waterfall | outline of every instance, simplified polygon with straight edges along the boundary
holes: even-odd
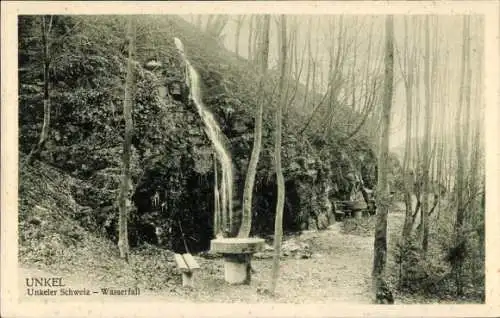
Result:
[[[205,106],[202,101],[199,75],[186,57],[183,44],[178,38],[174,38],[174,42],[186,65],[186,81],[190,90],[190,97],[193,101],[202,120],[205,126],[205,131],[214,147],[217,159],[221,166],[221,172],[220,189],[218,192],[220,195],[220,209],[221,217],[217,218],[219,221],[220,228],[213,230],[217,235],[224,233],[226,229],[231,229],[233,214],[232,207],[233,209],[233,167],[230,154],[226,148],[224,142],[224,136],[218,124],[213,115]]]

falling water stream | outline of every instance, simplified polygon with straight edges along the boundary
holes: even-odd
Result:
[[[204,123],[206,132],[215,150],[218,162],[220,163],[222,172],[220,190],[220,208],[221,217],[215,216],[214,228],[214,232],[219,235],[231,228],[233,209],[233,169],[231,157],[229,152],[226,148],[224,142],[224,136],[218,124],[213,115],[205,106],[202,101],[199,75],[186,57],[183,44],[178,38],[174,38],[174,42],[186,65],[186,81],[190,89],[190,96],[196,106],[198,112]],[[213,212],[218,214],[218,211]]]

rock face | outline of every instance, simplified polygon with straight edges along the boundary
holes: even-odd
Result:
[[[256,72],[253,67],[209,40],[181,19],[170,17],[156,21],[167,34],[152,32],[137,39],[139,47],[150,50],[138,50],[134,110],[134,135],[131,160],[133,197],[133,210],[130,214],[130,233],[137,244],[154,242],[154,228],[162,228],[161,244],[178,252],[184,252],[186,244],[191,252],[207,250],[213,236],[212,229],[214,205],[214,173],[211,144],[203,129],[203,124],[186,93],[184,66],[180,61],[173,39],[176,35],[182,40],[190,60],[201,76],[203,101],[213,114],[227,139],[234,165],[235,196],[241,201],[248,163],[253,144],[254,122],[253,118],[258,100],[266,92],[258,91]],[[118,211],[114,204],[120,183],[123,121],[120,111],[123,96],[121,85],[127,60],[127,56],[115,50],[99,36],[83,28],[79,31],[91,43],[94,50],[87,52],[77,43],[71,43],[76,48],[63,53],[66,57],[58,66],[57,73],[64,85],[54,82],[52,88],[55,108],[51,123],[52,136],[48,139],[45,161],[80,180],[86,181],[89,187],[75,188],[74,196],[78,204],[89,208],[93,213],[82,213],[82,220],[91,214],[84,227],[113,230]],[[284,231],[293,231],[326,228],[332,219],[330,203],[337,190],[325,191],[325,182],[335,189],[334,183],[342,185],[342,173],[331,173],[344,170],[345,160],[340,158],[338,146],[326,146],[326,142],[317,142],[311,131],[299,137],[294,126],[286,127],[288,131],[283,136],[283,167],[286,180],[286,194]],[[262,148],[256,177],[253,210],[252,235],[273,234],[276,191],[273,161],[273,100],[265,109]],[[44,79],[32,71],[20,74],[19,111],[28,116],[20,116],[20,150],[27,154],[38,139],[41,114],[31,115],[43,109],[41,95],[32,84]],[[31,70],[37,69],[35,60],[23,59],[20,68]],[[20,41],[20,54],[33,56],[31,47]],[[139,20],[140,26],[147,29],[152,23],[146,18]],[[144,68],[152,55],[159,63]],[[272,87],[274,75],[270,74],[266,88]],[[106,31],[117,36],[115,28],[110,25]],[[302,99],[299,88],[296,100]],[[157,47],[151,48],[151,43],[162,44]]]

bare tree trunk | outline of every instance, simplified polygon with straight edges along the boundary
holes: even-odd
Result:
[[[211,29],[213,22],[213,21],[216,17],[216,15],[208,15],[207,20],[205,27],[205,32],[207,32]]]
[[[483,125],[483,63],[481,57],[483,53],[483,37],[479,36],[476,43],[479,43],[477,53],[478,58],[477,73],[475,91],[475,106],[470,105],[475,111],[476,116],[474,116],[475,124],[474,134],[472,146],[473,147],[469,182],[472,186],[474,194],[484,191],[484,173],[482,169],[481,158],[484,154],[483,147],[484,143],[481,132]],[[479,262],[473,262],[472,273],[473,277],[477,277],[479,273],[484,272],[485,239],[484,234],[484,217],[485,209],[479,197],[468,210],[476,212],[470,213],[471,224],[479,224],[482,229],[478,231],[477,254]],[[480,27],[484,28],[481,22]],[[477,220],[478,216],[481,219]]]
[[[261,40],[262,30],[261,28],[262,24],[262,19],[260,15],[256,15],[254,25],[255,25],[254,32],[253,42],[252,55],[252,59],[251,57],[252,62],[258,62],[259,55],[260,50],[259,45]]]
[[[428,224],[429,202],[429,194],[430,190],[429,177],[429,169],[431,161],[430,146],[432,116],[431,111],[432,99],[430,77],[430,65],[431,61],[430,50],[430,20],[429,16],[426,16],[425,25],[425,54],[424,75],[425,97],[426,101],[425,106],[425,121],[424,119],[425,126],[424,130],[423,153],[422,184],[421,229],[422,249],[422,253],[425,257],[428,249]]]
[[[465,77],[468,63],[469,39],[469,21],[467,16],[464,16],[463,35],[462,67],[461,70],[461,83],[459,93],[459,107],[455,118],[455,122],[457,170],[455,185],[456,205],[457,210],[456,214],[455,231],[455,246],[457,257],[454,258],[452,263],[453,271],[457,288],[457,295],[463,295],[463,288],[461,281],[463,263],[464,259],[460,252],[462,252],[465,248],[465,239],[463,234],[464,214],[464,181],[465,167],[463,147],[463,139],[462,114],[464,103],[465,88],[467,81]]]
[[[463,131],[463,145],[462,154],[464,158],[464,186],[466,187],[468,183],[467,177],[468,173],[468,166],[470,165],[471,157],[472,153],[469,146],[471,143],[470,125],[471,121],[471,97],[472,93],[471,89],[472,87],[471,83],[472,79],[471,61],[470,54],[471,43],[470,36],[470,17],[467,22],[468,29],[467,40],[467,63],[465,69],[466,70],[465,77],[465,88],[464,93],[465,105],[465,125]],[[466,214],[466,210],[464,210],[464,218],[466,218]]]
[[[445,133],[446,135],[446,125],[443,123],[448,122],[448,113],[443,118],[444,122],[441,122],[440,127],[439,150],[437,158],[437,180],[439,188],[439,193],[440,199],[442,194],[442,187],[445,186],[445,182],[447,167],[447,162],[449,158],[444,154],[446,154],[445,150],[446,140]],[[447,87],[448,73],[447,69],[445,72],[442,72],[439,78],[439,88],[440,104],[443,105],[449,105],[449,96]],[[441,199],[438,203],[437,212],[437,218],[439,222],[441,210]],[[448,60],[447,53],[443,58],[444,60]],[[436,115],[436,121],[438,118]]]
[[[133,91],[134,79],[133,74],[134,68],[133,57],[135,49],[135,17],[130,17],[128,23],[127,37],[129,38],[129,51],[127,67],[127,73],[125,87],[125,94],[123,110],[125,122],[125,130],[123,148],[123,155],[122,160],[123,164],[122,171],[122,180],[119,197],[119,240],[118,245],[121,258],[128,262],[129,252],[128,232],[127,228],[129,207],[130,209],[130,196],[131,185],[130,176],[130,158],[133,129],[132,109],[133,105]]]
[[[244,19],[244,16],[239,16],[238,15],[236,24],[235,41],[235,52],[238,57],[239,55],[239,46],[241,30]]]
[[[301,84],[300,80],[302,76],[302,74],[304,63],[304,57],[307,48],[305,44],[300,57],[298,50],[298,34],[299,24],[295,19],[295,26],[293,32],[291,32],[291,37],[292,35],[294,40],[290,39],[288,47],[288,51],[290,52],[294,49],[294,61],[288,56],[289,65],[288,70],[288,74],[292,74],[291,78],[295,77],[295,80],[292,86],[292,81],[287,81],[285,95],[287,96],[287,100],[284,104],[284,107],[282,111],[283,115],[282,121],[283,123],[283,129],[282,134],[287,134],[288,116],[289,114],[288,107],[292,106],[295,102],[296,95],[298,88]],[[291,92],[290,89],[293,85],[293,89]],[[292,66],[294,67],[292,72]]]
[[[412,149],[411,142],[412,144],[413,98],[414,72],[414,64],[415,52],[414,47],[411,51],[411,56],[408,56],[409,52],[408,40],[409,36],[408,31],[408,16],[404,16],[405,34],[405,58],[406,62],[405,65],[407,74],[405,80],[406,104],[406,128],[405,149],[403,161],[403,170],[405,191],[404,195],[405,207],[405,216],[402,234],[402,238],[405,240],[410,238],[413,225],[412,222],[412,215],[413,211],[412,204],[412,196],[414,180],[413,180],[410,167],[410,162],[412,155]]]
[[[296,30],[297,26],[297,22],[296,19],[290,18],[288,28],[289,36],[287,36],[287,47],[289,51],[289,55],[288,59],[286,63],[285,73],[289,75],[285,77],[285,93],[288,97],[290,90],[293,76],[297,74],[297,67],[293,68],[298,63],[295,63],[297,58],[297,34]],[[285,115],[283,119],[286,128],[287,111],[286,111],[289,103],[285,103],[283,111]]]
[[[415,95],[415,122],[414,129],[415,127],[414,136],[416,137],[420,136],[420,114],[422,113],[421,104],[420,92],[421,82],[420,70],[421,58],[415,60],[415,74],[419,75],[415,79],[415,92],[417,92]],[[416,168],[415,175],[416,181],[419,181],[420,170],[421,166],[421,151],[419,142],[419,138],[414,138],[414,149],[413,153],[415,154],[414,159],[414,167]],[[421,17],[415,17],[415,29],[416,33],[415,37],[418,44],[416,45],[421,46]],[[417,195],[417,201],[420,201],[420,197]]]
[[[434,202],[429,212],[429,217],[433,211],[434,212],[441,199],[440,182],[439,178],[440,174],[439,167],[441,163],[439,160],[439,156],[442,149],[440,145],[440,136],[442,136],[441,130],[442,126],[441,121],[444,118],[436,115],[434,104],[442,105],[441,99],[442,89],[438,75],[438,63],[440,60],[440,51],[439,38],[437,35],[439,32],[439,19],[434,17],[434,23],[433,54],[430,79],[431,91],[431,101],[430,105],[431,119],[431,126],[430,130],[431,136],[434,135],[430,161],[431,163],[431,169],[429,185],[430,194],[432,193],[434,200]],[[429,233],[431,226],[434,222],[429,221],[426,229],[424,229],[424,238],[423,242],[426,242],[428,248]]]
[[[248,61],[251,61],[253,56],[252,50],[253,48],[253,41],[254,29],[253,25],[254,21],[254,16],[252,15],[250,15],[249,20],[249,28],[248,47]]]
[[[208,20],[207,22],[206,33],[210,36],[215,39],[220,43],[222,39],[221,35],[229,19],[229,15],[210,15]]]
[[[303,107],[307,107],[309,90],[310,86],[310,81],[313,63],[312,51],[311,46],[311,36],[307,37],[308,60],[307,69],[304,98],[303,101]],[[308,21],[308,34],[312,33],[311,32],[312,27],[312,18],[310,17]],[[314,90],[313,92],[313,96],[315,94]]]
[[[261,37],[262,40],[260,56],[260,71],[259,90],[261,94],[259,97],[259,106],[256,114],[255,115],[255,123],[254,142],[246,177],[243,198],[243,207],[242,220],[238,235],[238,237],[248,237],[251,231],[252,213],[252,197],[259,158],[261,149],[262,137],[262,121],[264,104],[267,97],[262,95],[268,67],[269,41],[270,15],[263,16],[263,24],[261,30],[263,33]]]
[[[422,78],[420,69],[421,59],[415,52],[414,65],[413,64],[414,72],[414,103],[412,109],[412,113],[414,118],[414,122],[412,122],[413,134],[414,137],[411,143],[412,145],[412,160],[410,161],[413,171],[413,194],[416,202],[411,222],[411,228],[413,229],[418,216],[421,211],[422,187],[421,173],[422,163],[422,153],[420,143],[420,126],[422,110],[421,107],[421,80]],[[415,42],[415,49],[421,46],[421,34],[422,28],[421,17],[414,17],[414,29],[416,34],[414,34]]]
[[[474,129],[471,153],[472,157],[470,163],[470,170],[469,183],[472,188],[472,193],[476,193],[480,192],[482,182],[481,177],[482,177],[479,173],[481,156],[483,152],[483,145],[481,135],[483,116],[483,101],[482,96],[483,66],[482,59],[478,58],[476,83],[475,88],[475,107],[469,104],[469,108],[476,110],[474,111],[475,115],[473,119],[475,121],[473,130]],[[480,43],[476,53],[480,58],[483,54],[482,41],[483,39],[480,35],[476,43]],[[469,209],[472,211],[482,211],[477,203],[476,206]]]
[[[46,17],[42,14],[41,19],[42,42],[43,80],[43,97],[44,113],[42,129],[41,131],[39,140],[37,144],[30,152],[21,166],[30,165],[33,158],[37,158],[44,147],[49,134],[50,124],[51,110],[50,89],[49,85],[50,81],[49,75],[50,65],[50,39],[49,39],[52,26],[52,17],[51,15],[47,25]]]
[[[196,23],[197,27],[201,30],[203,29],[202,22],[202,15],[200,14],[197,15]]]
[[[381,144],[379,157],[378,170],[377,201],[378,213],[375,231],[374,250],[374,258],[372,276],[373,288],[375,293],[375,297],[378,301],[382,295],[386,296],[387,291],[383,289],[385,285],[383,279],[387,258],[387,216],[389,207],[390,191],[388,181],[388,175],[390,170],[389,159],[389,134],[393,93],[394,36],[393,21],[393,16],[387,16],[386,21],[386,35],[385,66],[384,99],[382,114],[382,124],[383,128],[381,136]]]
[[[283,228],[282,224],[285,194],[285,186],[281,163],[281,142],[282,110],[287,98],[286,94],[284,94],[284,87],[285,69],[287,57],[286,24],[286,19],[285,15],[281,15],[281,43],[280,74],[279,87],[280,101],[275,116],[276,125],[275,146],[275,160],[277,183],[277,197],[274,241],[274,250],[272,272],[269,291],[273,294],[275,292],[279,275],[280,257],[283,232]]]

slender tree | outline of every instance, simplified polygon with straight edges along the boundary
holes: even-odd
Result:
[[[298,89],[301,84],[302,72],[304,68],[304,57],[307,49],[307,45],[304,45],[301,54],[299,54],[298,49],[298,37],[299,23],[295,19],[293,32],[289,33],[291,38],[289,38],[287,47],[289,52],[294,52],[293,57],[294,57],[293,61],[289,56],[288,61],[289,61],[286,73],[292,75],[286,78],[295,77],[294,81],[286,80],[286,90],[285,94],[288,98],[286,103],[284,104],[283,115],[283,134],[287,134],[286,128],[289,123],[288,114],[289,116],[288,108],[295,103],[296,96]]]
[[[467,46],[467,62],[465,66],[464,96],[465,118],[463,133],[463,148],[462,153],[464,156],[464,167],[465,174],[467,174],[471,159],[472,152],[469,146],[471,145],[471,134],[470,132],[471,128],[470,124],[472,120],[471,119],[471,108],[472,87],[471,83],[473,79],[472,79],[471,56],[470,58],[471,52],[470,25],[470,18],[468,18],[467,23],[468,32],[466,40]],[[469,184],[465,178],[464,182],[464,186]]]
[[[357,57],[357,49],[354,50],[353,65],[351,71],[351,104],[354,110],[360,113],[361,118],[354,128],[350,132],[346,131],[347,135],[341,139],[342,144],[355,136],[359,132],[373,112],[377,103],[377,93],[379,89],[379,81],[377,76],[373,76],[374,68],[375,66],[375,72],[378,72],[379,66],[378,60],[371,58],[372,48],[372,39],[373,27],[370,27],[369,37],[368,41],[367,58],[364,75],[364,82],[360,94],[357,94],[357,87],[358,85],[356,81],[356,71],[355,69]],[[356,49],[357,38],[355,36],[354,46]],[[364,193],[365,198],[367,199],[367,197]]]
[[[432,116],[431,111],[432,99],[430,77],[431,56],[430,55],[430,17],[426,15],[425,22],[425,54],[424,71],[425,103],[424,135],[423,146],[422,179],[422,196],[420,237],[422,241],[422,252],[424,256],[427,252],[428,246],[427,236],[428,230],[429,197],[430,188],[429,170],[431,159],[430,149]]]
[[[239,55],[239,51],[240,37],[241,31],[245,16],[241,15],[238,15],[236,19],[237,19],[236,21],[235,40],[235,52],[238,57]]]
[[[196,26],[201,30],[203,29],[202,20],[202,16],[203,15],[199,14],[196,17]]]
[[[227,15],[210,15],[207,22],[206,31],[207,33],[218,41],[222,41],[222,33],[229,20],[229,16]]]
[[[409,239],[413,225],[412,222],[412,214],[413,210],[412,205],[412,192],[413,184],[410,161],[412,156],[412,139],[413,95],[414,75],[415,47],[410,51],[408,40],[410,36],[409,37],[408,21],[409,17],[405,15],[404,20],[405,37],[404,40],[404,52],[406,73],[403,75],[405,88],[406,102],[406,125],[405,148],[403,160],[404,187],[405,217],[402,234],[402,239]]]
[[[253,47],[254,29],[254,21],[255,19],[254,15],[250,15],[249,18],[249,28],[248,45],[247,43],[248,49],[248,58],[247,56],[248,61],[251,61],[253,57]]]
[[[482,44],[483,38],[479,35],[476,43],[478,43],[477,52],[478,60],[476,76],[475,95],[475,101],[474,106],[470,105],[475,111],[476,116],[474,116],[475,124],[472,146],[472,156],[469,181],[473,198],[469,199],[473,202],[469,206],[470,223],[475,227],[478,235],[478,239],[475,257],[478,261],[472,261],[472,269],[473,277],[481,277],[480,283],[484,283],[484,255],[485,251],[484,224],[484,213],[485,211],[483,197],[484,199],[484,173],[482,164],[484,156],[484,141],[481,133],[483,125],[483,98],[482,94],[483,86],[483,67],[482,58],[483,49]],[[479,24],[482,30],[482,23]],[[474,32],[479,34],[482,32]]]
[[[286,94],[284,94],[284,83],[286,62],[287,58],[286,23],[286,19],[285,15],[281,15],[281,38],[280,61],[280,75],[278,92],[279,96],[279,104],[276,111],[275,116],[276,127],[275,132],[275,162],[277,185],[277,196],[274,241],[274,250],[272,270],[272,274],[269,291],[273,294],[275,292],[279,275],[280,257],[283,232],[283,213],[285,197],[285,186],[281,163],[281,140],[282,118],[282,110],[287,98]]]
[[[312,111],[304,125],[299,131],[299,135],[302,135],[310,126],[315,118],[319,117],[320,123],[315,129],[316,132],[323,131],[325,137],[329,133],[334,126],[332,123],[335,118],[335,111],[338,104],[337,99],[339,91],[344,83],[343,72],[343,67],[349,55],[347,55],[349,47],[346,43],[346,35],[342,31],[345,29],[343,23],[343,18],[339,17],[338,29],[334,19],[330,20],[330,27],[327,34],[331,39],[329,49],[329,54],[328,69],[326,78],[326,82],[323,82],[324,76],[320,73],[320,90],[325,90],[319,102],[315,103],[315,93],[312,97],[313,103]],[[316,70],[322,73],[323,69],[315,64],[319,63],[318,54],[318,42],[316,42],[316,57],[313,70],[312,92],[316,92]],[[337,34],[334,33],[337,29]]]
[[[261,94],[258,101],[258,108],[255,117],[255,121],[254,142],[246,177],[243,198],[243,209],[241,226],[239,230],[238,237],[248,237],[251,231],[252,215],[252,197],[259,158],[261,150],[262,138],[263,111],[266,98]],[[262,34],[260,37],[261,41],[260,49],[260,68],[259,91],[262,92],[264,88],[268,66],[269,44],[270,15],[265,15],[262,20],[263,24],[261,28]]]
[[[374,250],[374,258],[372,276],[373,286],[376,298],[379,299],[379,295],[384,294],[384,285],[383,274],[385,269],[387,258],[387,217],[390,199],[390,193],[388,180],[388,176],[390,171],[389,154],[389,131],[391,120],[391,113],[393,93],[393,69],[394,43],[393,16],[387,16],[386,23],[385,71],[384,90],[384,99],[382,111],[382,132],[380,140],[380,147],[378,165],[378,175],[377,194],[376,198],[377,202],[378,212],[375,231]]]
[[[308,101],[311,78],[311,74],[314,72],[313,69],[313,58],[311,42],[311,36],[307,36],[307,52],[308,58],[306,76],[305,89],[303,103],[303,107],[307,107]],[[309,34],[311,33],[312,25],[312,17],[309,17],[307,25],[307,33]],[[314,95],[315,93],[316,92],[311,93]]]
[[[459,99],[458,110],[455,117],[455,133],[457,170],[455,180],[456,213],[455,230],[455,245],[452,249],[451,258],[454,276],[457,288],[456,292],[459,295],[463,294],[463,288],[461,280],[465,246],[465,238],[463,234],[464,218],[465,213],[464,208],[464,192],[465,164],[463,140],[462,114],[464,106],[464,100],[466,92],[466,86],[468,81],[466,78],[466,71],[468,66],[469,36],[469,17],[464,15],[463,28],[462,65],[461,68],[461,83],[459,93]]]
[[[208,15],[207,17],[204,31],[207,32],[211,27],[215,18],[216,18],[216,15]]]
[[[413,189],[416,202],[411,222],[413,227],[420,212],[421,206],[422,190],[421,184],[422,152],[420,148],[420,139],[417,137],[420,136],[420,127],[422,110],[421,107],[421,82],[422,78],[421,73],[421,58],[416,58],[414,66],[414,79],[415,85],[414,89],[415,97],[414,110],[413,112],[415,121],[412,125],[414,129],[413,136],[415,137],[412,141],[412,165],[414,170],[413,173]],[[417,46],[421,45],[421,17],[415,17],[416,43]]]
[[[128,232],[127,228],[128,214],[131,202],[129,197],[131,188],[130,173],[130,158],[133,127],[132,110],[133,106],[134,64],[133,59],[135,48],[135,19],[132,15],[128,20],[127,35],[129,44],[128,53],[127,71],[125,87],[125,94],[123,107],[123,111],[125,122],[125,129],[123,146],[122,169],[122,179],[119,197],[119,238],[118,245],[121,258],[128,262],[129,253]]]
[[[430,122],[428,132],[431,136],[429,139],[429,143],[433,143],[430,147],[430,154],[428,160],[428,169],[430,170],[428,173],[427,196],[432,195],[433,199],[432,205],[428,202],[428,215],[426,219],[427,225],[423,230],[422,245],[424,253],[427,253],[429,242],[429,234],[431,223],[429,220],[432,215],[436,210],[436,207],[440,199],[440,194],[437,177],[437,166],[438,162],[436,162],[439,152],[438,137],[436,124],[435,107],[436,101],[440,99],[441,92],[438,92],[439,83],[437,74],[438,70],[437,63],[439,62],[440,48],[438,40],[439,26],[437,17],[433,17],[433,30],[434,37],[431,45],[431,43],[429,38],[429,53],[430,65],[429,83],[430,89],[428,104],[428,109],[429,113],[427,116]],[[428,22],[427,25],[427,32],[430,33],[430,27]],[[431,46],[433,47],[433,51],[431,54]]]
[[[475,69],[477,70],[475,80],[475,106],[471,102],[468,107],[472,108],[468,113],[474,113],[473,120],[475,121],[473,130],[472,149],[471,148],[472,158],[470,163],[469,183],[472,189],[470,191],[473,195],[481,193],[481,188],[482,181],[479,173],[481,158],[483,150],[483,145],[481,135],[483,117],[482,116],[483,111],[482,88],[482,83],[483,65],[481,56],[483,51],[481,43],[482,37],[478,34],[478,48],[476,49],[478,58],[477,57],[478,63]],[[477,211],[481,210],[477,206],[468,210]],[[475,109],[475,113],[471,111]]]
[[[436,166],[437,172],[436,177],[439,188],[439,197],[441,197],[443,186],[444,188],[446,184],[445,180],[446,176],[446,171],[448,170],[447,163],[448,159],[446,155],[446,134],[447,132],[445,123],[449,121],[448,118],[450,112],[446,112],[443,116],[441,120],[438,124],[439,129],[438,150],[436,158],[437,163]],[[449,96],[446,82],[448,77],[448,70],[446,67],[443,72],[440,72],[438,79],[439,83],[438,84],[439,89],[437,95],[439,98],[439,105],[443,105],[445,109],[449,107]],[[439,221],[441,209],[441,200],[439,200],[437,210],[437,218]],[[446,52],[445,50],[443,58],[446,61],[448,58],[447,50]],[[440,117],[436,116],[436,121],[438,121]]]
[[[252,62],[258,62],[260,52],[260,48],[259,47],[261,42],[262,28],[261,30],[262,22],[262,18],[260,15],[256,15],[258,16],[255,16],[254,28],[253,33],[254,33],[253,37],[253,41],[252,45],[253,45],[251,58]]]
[[[44,147],[46,143],[49,134],[51,114],[50,84],[49,72],[51,67],[50,63],[51,59],[50,51],[52,22],[53,22],[53,16],[48,17],[42,14],[41,19],[42,50],[43,72],[43,97],[44,113],[42,129],[40,135],[39,141],[28,155],[22,166],[31,164],[32,159],[37,157]]]

